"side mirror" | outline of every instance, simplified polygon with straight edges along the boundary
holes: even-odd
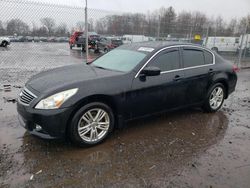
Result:
[[[161,74],[161,71],[158,67],[150,66],[149,67],[145,67],[141,72],[140,74],[147,76],[157,76]]]

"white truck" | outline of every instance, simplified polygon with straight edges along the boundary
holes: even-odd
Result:
[[[10,39],[7,37],[0,37],[0,46],[3,47],[8,47],[6,46],[10,45]]]
[[[122,40],[124,44],[132,43],[141,42],[145,42],[150,40],[150,38],[143,35],[123,35]]]
[[[238,49],[239,45],[239,38],[237,37],[209,37],[203,41],[203,45],[208,48],[217,52],[231,52],[236,53]]]

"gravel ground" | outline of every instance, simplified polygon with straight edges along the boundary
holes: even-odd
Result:
[[[212,114],[207,114],[198,109],[188,109],[160,115],[145,119],[131,122],[122,130],[116,130],[112,136],[104,143],[95,147],[82,149],[73,146],[66,141],[44,140],[31,136],[19,125],[17,116],[15,99],[21,88],[30,76],[42,70],[70,64],[83,62],[84,54],[77,50],[69,51],[67,44],[42,44],[20,44],[12,45],[8,50],[0,49],[0,83],[5,84],[10,84],[10,89],[0,90],[0,187],[136,187],[191,187],[248,188],[250,184],[250,95],[250,70],[242,70],[239,74],[239,79],[236,91],[231,95],[219,112]]]

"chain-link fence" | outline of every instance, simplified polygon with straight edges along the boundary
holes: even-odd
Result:
[[[75,63],[81,63],[85,62],[84,42],[80,43],[80,37],[84,38],[85,28],[85,6],[83,1],[82,6],[52,4],[26,0],[1,0],[0,5],[1,9],[0,14],[0,33],[1,39],[0,44],[4,44],[3,41],[9,39],[11,44],[6,48],[0,47],[0,83],[18,83],[22,84],[31,76],[43,70]],[[142,13],[131,13],[124,11],[117,12],[92,9],[88,9],[88,36],[90,40],[90,46],[95,39],[95,41],[110,38],[116,38],[124,43],[151,41],[173,41],[190,42],[205,45],[213,50],[231,52],[226,55],[229,59],[238,62],[238,54],[242,55],[244,59],[248,60],[247,56],[249,52],[250,38],[250,30],[247,26],[250,21],[250,16],[237,20],[234,19],[227,23],[220,17],[214,19],[210,19],[204,14],[200,12],[184,12],[177,13],[172,6],[168,8],[161,8],[152,12]],[[96,45],[92,45],[89,58],[94,58],[100,54],[96,53]],[[245,34],[243,38],[242,34]]]

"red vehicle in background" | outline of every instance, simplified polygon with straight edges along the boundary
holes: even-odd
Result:
[[[70,49],[74,48],[72,47],[77,47],[82,49],[82,51],[86,51],[85,48],[86,38],[84,34],[84,32],[75,31],[71,36],[69,41]],[[89,49],[94,49],[96,51],[98,50],[96,45],[99,40],[100,40],[100,36],[97,34],[93,32],[89,32],[89,40],[88,38]]]

